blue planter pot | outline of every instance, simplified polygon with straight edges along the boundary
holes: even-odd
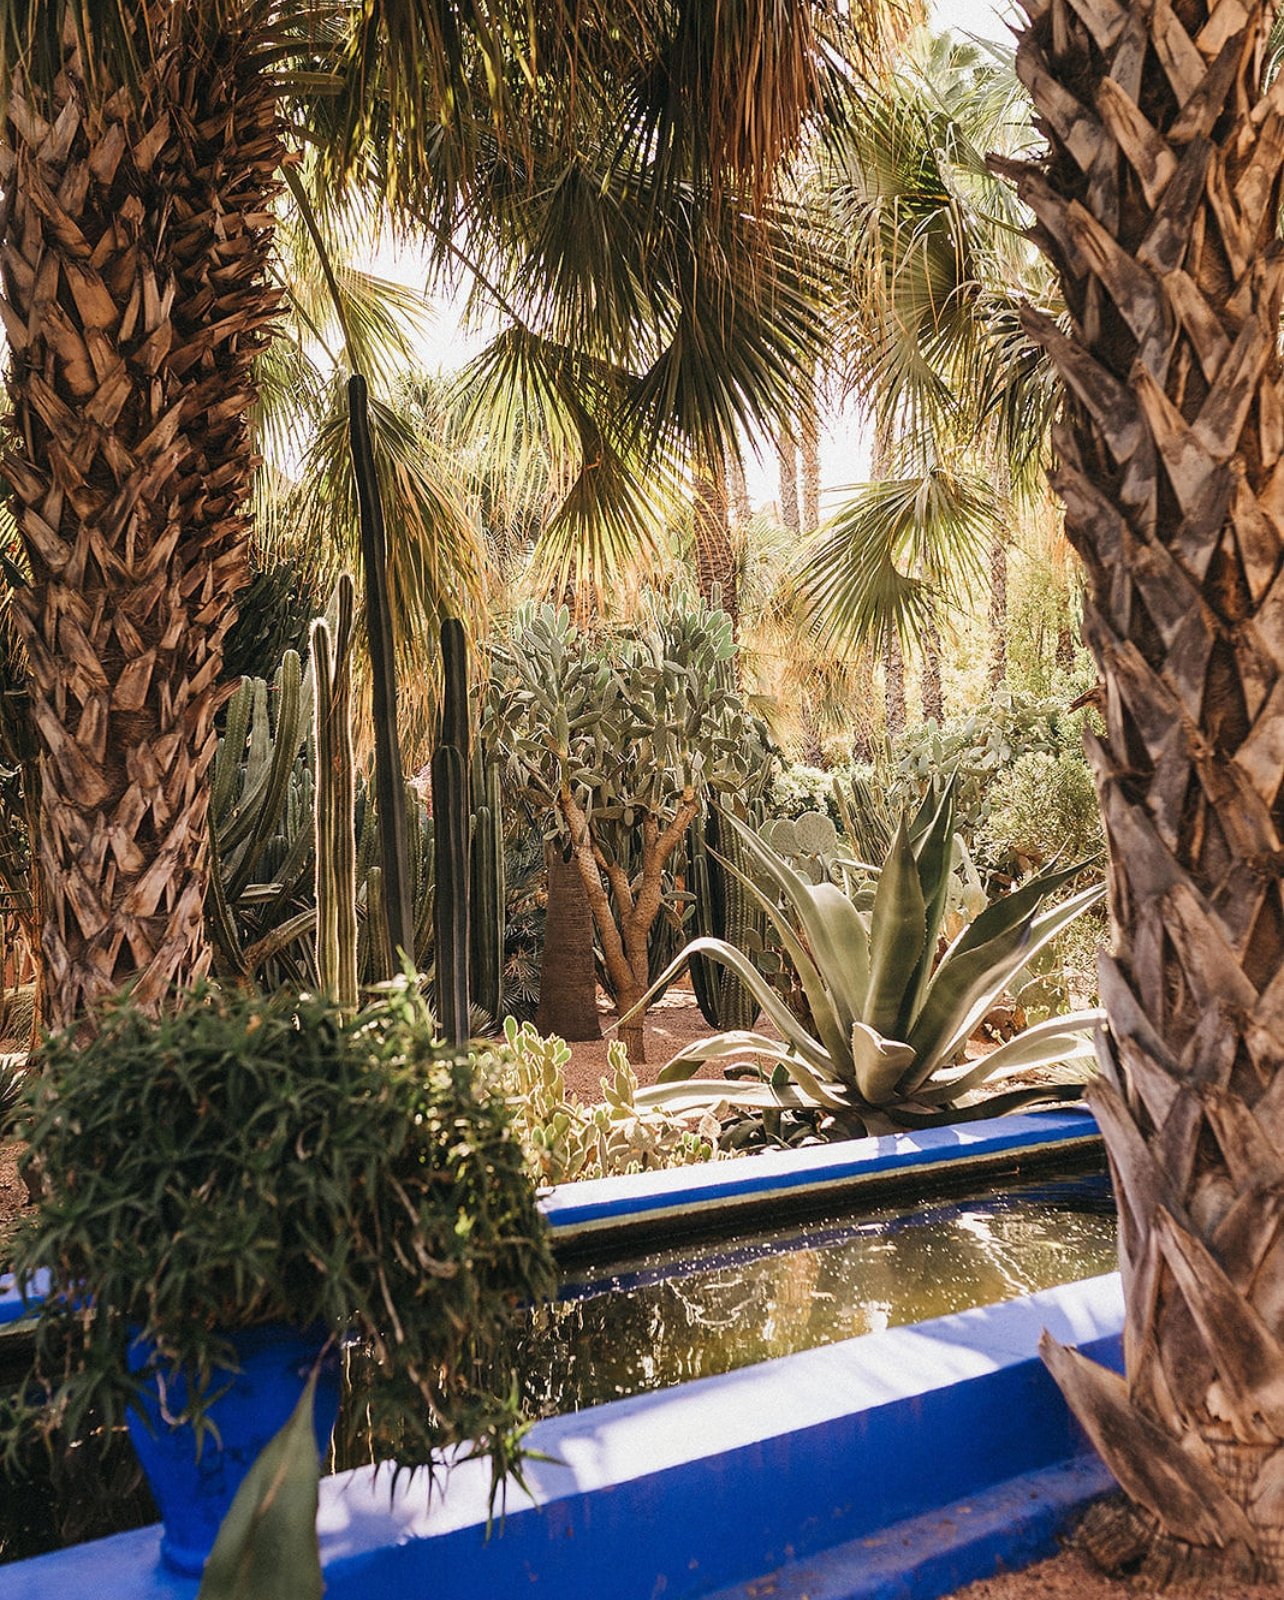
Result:
[[[234,1496],[261,1450],[289,1419],[325,1342],[324,1336],[304,1333],[281,1324],[266,1324],[230,1335],[241,1370],[216,1375],[214,1390],[231,1385],[207,1410],[219,1437],[206,1433],[198,1460],[195,1433],[190,1424],[173,1425],[163,1417],[155,1375],[148,1379],[141,1401],[143,1418],[130,1409],[127,1420],[130,1436],[164,1522],[161,1555],[170,1568],[187,1575],[200,1575]],[[337,1350],[330,1350],[323,1363],[315,1395],[315,1425],[319,1452],[325,1457],[337,1418],[340,1392],[340,1360]],[[186,1383],[181,1379],[166,1382],[166,1412],[179,1416],[186,1405]],[[139,1340],[129,1346],[130,1371],[140,1374],[151,1361],[154,1347]]]

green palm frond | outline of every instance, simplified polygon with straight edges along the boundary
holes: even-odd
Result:
[[[935,464],[912,476],[890,478],[863,486],[804,549],[794,575],[801,611],[820,639],[831,647],[867,642],[895,629],[906,635],[915,631],[941,598],[951,598],[981,571],[981,556],[1000,525],[1001,508],[989,483],[976,475]]]

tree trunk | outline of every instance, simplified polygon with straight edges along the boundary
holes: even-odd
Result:
[[[1022,320],[1059,369],[1068,395],[1055,443],[1069,536],[1086,564],[1085,633],[1104,681],[1106,734],[1089,740],[1109,841],[1114,946],[1099,966],[1111,1031],[1100,1046],[1101,1077],[1089,1090],[1116,1176],[1126,1306],[1126,1380],[1048,1340],[1049,1366],[1133,1505],[1093,1531],[1098,1548],[1141,1563],[1150,1579],[1197,1578],[1206,1594],[1224,1594],[1239,1573],[1284,1580],[1284,937],[1281,753],[1284,748],[1284,500],[1284,399],[1280,378],[1281,257],[1276,237],[1284,143],[1284,79],[1264,99],[1260,84],[1272,7],[1260,0],[1091,6],[1036,5],[1017,62],[1053,144],[1045,163],[1011,166],[1066,292],[1069,333],[1030,309]]]
[[[885,678],[884,689],[887,737],[893,740],[905,731],[907,718],[905,690],[905,664],[903,650],[899,634],[894,628],[889,632],[885,646],[884,667]]]
[[[786,425],[782,424],[776,437],[779,473],[780,515],[784,527],[796,536],[800,534],[801,528],[798,486],[798,451],[796,441]]]
[[[733,627],[738,627],[738,562],[730,528],[726,477],[723,463],[702,459],[696,465],[694,515],[697,590],[705,603],[725,611],[732,619]]]
[[[815,532],[820,523],[820,423],[815,381],[808,386],[804,401],[804,407],[801,424],[800,454],[801,464],[800,501],[801,534],[808,536]]]
[[[726,468],[730,517],[734,529],[743,529],[751,519],[752,513],[743,459],[738,444],[727,451]]]
[[[602,1033],[596,1001],[596,974],[593,941],[593,920],[576,861],[565,859],[561,848],[552,844],[545,849],[548,868],[548,896],[536,1027],[542,1034],[554,1034],[568,1041],[600,1039]]]
[[[991,543],[989,559],[990,573],[990,590],[987,619],[990,631],[991,647],[987,681],[993,689],[1001,686],[1006,678],[1007,656],[1007,610],[1008,564],[1007,547],[1004,538],[1000,533]]]
[[[0,309],[12,354],[8,383],[14,413],[2,466],[33,581],[15,597],[15,621],[28,653],[40,770],[39,847],[49,1023],[63,1026],[132,979],[137,1002],[152,1007],[206,971],[207,773],[215,748],[214,716],[229,689],[221,682],[222,646],[247,569],[247,497],[253,460],[246,421],[256,393],[251,365],[267,339],[279,296],[267,283],[275,175],[282,156],[273,88],[235,30],[235,15],[204,44],[175,7],[135,90],[87,85],[74,48],[51,97],[13,83],[0,168]]]
[[[921,694],[923,717],[929,721],[942,722],[944,715],[943,692],[941,672],[941,637],[936,621],[930,617],[924,625],[922,644],[922,673]]]

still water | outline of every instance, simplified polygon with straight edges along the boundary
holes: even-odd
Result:
[[[527,1407],[540,1415],[562,1412],[711,1375],[866,1333],[1000,1301],[1116,1269],[1115,1215],[1107,1178],[1095,1175],[1004,1187],[978,1198],[874,1211],[724,1242],[647,1255],[580,1272],[563,1282],[558,1300],[534,1313],[521,1357]]]
[[[1003,1187],[981,1197],[864,1212],[712,1244],[700,1244],[577,1270],[565,1278],[556,1301],[531,1313],[514,1351],[530,1415],[549,1415],[706,1376],[864,1333],[997,1301],[1115,1269],[1114,1207],[1105,1177],[1080,1177]],[[104,1460],[96,1437],[53,1464],[42,1458],[32,1463],[32,1476],[0,1484],[0,1564],[152,1521],[157,1515],[124,1437]]]

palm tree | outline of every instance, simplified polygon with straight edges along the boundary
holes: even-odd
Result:
[[[713,219],[706,237],[747,254],[754,206],[824,94],[840,23],[829,0],[775,5],[767,32],[756,0],[721,8],[713,29],[701,4],[643,0],[626,31],[607,4],[469,3],[446,12],[391,0],[320,0],[305,9],[276,0],[7,0],[0,4],[0,74],[6,117],[0,220],[0,309],[11,349],[8,386],[14,412],[2,464],[32,578],[14,605],[29,661],[41,770],[40,863],[51,1022],[65,1023],[129,979],[147,1006],[204,971],[210,958],[201,915],[208,872],[207,779],[221,698],[221,650],[246,570],[256,360],[267,350],[282,295],[269,276],[277,196],[301,143],[336,187],[360,180],[387,196],[402,220],[429,231],[441,256],[484,237],[510,261],[525,259],[539,172],[573,151],[583,122],[626,129],[630,146],[651,156],[639,203],[668,221],[670,278],[696,265],[677,220],[700,195]],[[691,384],[678,382],[690,347],[676,337],[642,376],[642,398],[678,428],[692,423]],[[572,318],[590,277],[544,286]],[[581,500],[601,509],[618,487],[604,471]],[[593,416],[580,416],[586,461],[596,462]]]
[[[1205,1593],[1222,1593],[1237,1573],[1284,1580],[1284,1331],[1281,1327],[1284,1061],[1281,753],[1284,749],[1284,624],[1277,603],[1284,536],[1278,493],[1284,448],[1278,223],[1284,150],[1283,83],[1263,87],[1272,3],[1033,8],[1017,62],[1051,144],[1047,156],[1010,171],[1065,291],[1064,323],[1027,308],[1023,324],[1055,364],[1066,390],[1054,481],[1066,505],[1066,528],[1086,567],[1085,631],[1104,682],[1105,734],[1090,741],[1109,843],[1113,945],[1099,963],[1110,1033],[1100,1041],[1101,1078],[1089,1090],[1115,1173],[1126,1306],[1125,1377],[1048,1341],[1045,1359],[1129,1498],[1096,1529],[1095,1547],[1123,1562],[1142,1560],[1152,1578],[1196,1577]]]
[[[936,610],[961,598],[966,579],[980,579],[983,561],[1002,578],[1006,551],[999,542],[1011,486],[1022,487],[1047,450],[1048,366],[1015,321],[1020,297],[1047,299],[1052,285],[1023,240],[1023,220],[1013,197],[985,171],[984,151],[1028,144],[1030,128],[1011,61],[1005,54],[922,33],[899,69],[854,105],[846,125],[829,140],[815,180],[819,207],[846,246],[837,292],[841,335],[835,363],[870,417],[876,435],[872,479],[800,554],[796,578],[812,623],[833,643],[899,629],[923,640],[931,709],[938,706],[932,655]]]

